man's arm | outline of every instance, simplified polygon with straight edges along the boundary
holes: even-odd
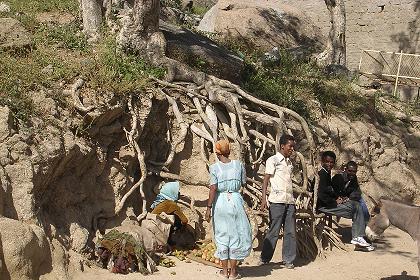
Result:
[[[269,181],[269,180],[271,176],[270,174],[265,174],[264,177],[262,189],[262,200],[261,209],[262,211],[266,209],[267,205],[266,197],[267,189]]]
[[[267,189],[271,176],[274,175],[275,171],[275,161],[273,157],[271,157],[267,159],[266,164],[265,172],[262,189],[262,196],[261,203],[262,201],[261,207],[260,207],[262,211],[266,209],[267,205],[267,198],[266,200]]]
[[[350,183],[349,188],[349,193],[348,195],[349,199],[356,201],[359,201],[362,197],[362,193],[358,183],[357,176],[355,179],[354,177]]]

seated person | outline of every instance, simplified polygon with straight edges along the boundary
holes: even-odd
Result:
[[[348,199],[360,202],[363,212],[366,224],[370,220],[370,215],[366,204],[363,198],[362,199],[362,194],[361,190],[359,186],[358,180],[356,175],[358,167],[357,163],[354,161],[349,161],[346,165],[343,172],[337,173],[332,179],[332,185],[334,190],[338,195],[344,201]]]
[[[176,201],[178,200],[179,194],[180,185],[178,181],[173,182],[169,182],[164,184],[160,190],[160,192],[151,206],[152,214],[160,214],[163,212],[169,215],[174,215],[175,219],[174,224],[171,228],[171,231],[169,235],[168,245],[172,247],[177,247],[184,248],[193,247],[195,243],[194,230],[191,226],[188,225],[188,219],[177,204]]]
[[[373,248],[364,238],[366,225],[365,220],[360,202],[348,199],[344,199],[337,193],[335,191],[332,185],[331,171],[335,164],[336,160],[336,156],[334,152],[330,151],[324,151],[321,156],[322,166],[321,170],[318,172],[319,176],[319,184],[317,205],[318,211],[337,216],[352,219],[352,238],[351,243],[358,246],[365,247],[371,251]]]

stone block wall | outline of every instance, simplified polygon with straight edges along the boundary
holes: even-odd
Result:
[[[347,27],[346,33],[347,49],[347,66],[351,69],[357,69],[362,50],[369,49],[400,52],[401,51],[409,53],[420,53],[420,0],[345,0],[346,7]],[[330,26],[329,13],[323,0],[283,0],[284,3],[297,7],[306,13],[311,17],[315,24],[321,28],[327,37]]]

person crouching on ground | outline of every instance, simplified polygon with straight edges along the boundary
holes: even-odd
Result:
[[[266,196],[268,183],[270,182],[271,190],[268,199],[270,203],[269,210],[270,225],[263,243],[263,247],[259,264],[262,265],[270,262],[273,256],[278,239],[281,227],[284,226],[284,233],[282,255],[286,268],[293,269],[296,256],[295,200],[293,195],[292,176],[293,167],[289,157],[294,153],[295,141],[293,136],[285,134],[280,137],[280,150],[274,155],[267,159],[262,194],[262,201],[261,210],[263,211],[267,206]]]
[[[174,215],[175,219],[174,224],[171,228],[171,231],[169,235],[168,244],[171,248],[174,247],[184,247],[188,243],[193,243],[195,242],[193,234],[193,230],[188,224],[188,219],[177,204],[179,196],[180,185],[178,181],[170,182],[164,184],[160,190],[160,192],[151,206],[152,212],[150,213],[159,215],[163,212],[169,215]],[[180,234],[187,238],[183,239],[193,239],[188,242],[182,242],[182,244],[177,244],[179,240],[175,237]]]
[[[324,151],[321,156],[322,167],[319,171],[319,183],[317,207],[318,211],[328,214],[334,215],[338,217],[342,217],[352,219],[352,238],[351,243],[357,246],[365,247],[370,251],[372,251],[371,245],[364,239],[366,225],[362,207],[359,201],[351,200],[346,197],[342,197],[334,190],[331,177],[331,171],[335,165],[336,161],[336,156],[334,152],[330,151]]]
[[[250,224],[244,208],[244,201],[240,193],[241,186],[246,183],[246,177],[244,165],[239,160],[229,160],[230,150],[230,146],[228,140],[220,140],[215,145],[215,150],[218,161],[210,166],[210,188],[206,214],[206,220],[209,222],[212,214],[214,238],[216,249],[215,257],[220,259],[224,270],[218,271],[218,275],[225,278],[234,279],[240,279],[237,269],[237,262],[242,260],[250,254],[252,246],[252,237]],[[227,268],[230,261],[230,272]]]

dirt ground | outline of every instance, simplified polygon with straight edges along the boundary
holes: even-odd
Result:
[[[299,259],[294,270],[285,269],[279,262],[281,261],[281,249],[278,245],[272,264],[260,267],[256,265],[260,252],[256,252],[248,258],[240,268],[240,274],[247,279],[284,279],[311,280],[315,279],[332,280],[358,279],[363,280],[411,280],[418,279],[417,258],[417,246],[408,234],[392,227],[385,232],[383,238],[375,243],[376,250],[372,252],[366,252],[354,251],[354,245],[348,244],[348,252],[336,250],[329,252],[326,259],[319,259],[314,262],[308,263]],[[176,260],[176,267],[170,268],[159,267],[159,271],[152,275],[144,277],[140,274],[119,275],[113,274],[105,270],[97,268],[92,269],[88,268],[83,272],[76,274],[73,279],[88,280],[94,279],[109,280],[132,280],[137,279],[162,280],[167,279],[171,280],[206,279],[206,280],[221,279],[216,275],[217,269],[194,262],[188,263]],[[345,242],[349,241],[350,228],[347,224],[341,231]]]

